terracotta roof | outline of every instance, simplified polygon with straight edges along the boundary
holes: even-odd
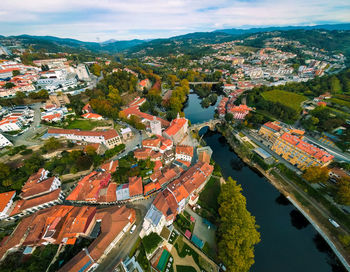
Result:
[[[180,130],[188,121],[186,118],[177,118],[173,120],[170,125],[165,131],[166,134],[170,136],[172,136],[178,133]]]
[[[146,139],[142,141],[142,146],[147,147],[145,148],[150,147],[157,147],[159,148],[161,141],[159,138],[154,139],[150,138],[148,139]]]
[[[327,162],[333,159],[335,157],[334,156],[321,149],[320,149],[313,145],[305,142],[299,138],[295,136],[288,133],[284,133],[281,137],[282,139],[301,150],[307,153],[317,159],[323,162]]]
[[[116,130],[112,129],[103,131],[81,131],[77,129],[65,129],[49,128],[47,133],[50,134],[61,134],[65,135],[67,134],[71,134],[79,136],[94,136],[99,137],[101,136],[105,138],[105,140],[106,140],[117,137],[119,136]]]
[[[116,207],[111,207],[103,209],[98,210],[96,217],[96,219],[101,219],[101,232],[99,236],[92,242],[88,248],[88,252],[90,257],[88,257],[85,251],[82,251],[71,259],[67,264],[62,267],[59,271],[70,272],[76,272],[81,271],[82,267],[89,268],[93,263],[98,261],[104,253],[107,248],[112,242],[123,230],[129,223],[135,223],[136,214],[134,210],[127,208],[124,206],[120,208]],[[90,264],[87,263],[90,261]]]
[[[94,113],[86,113],[82,115],[83,118],[90,119],[98,119],[102,118],[102,115]]]
[[[0,193],[0,212],[2,212],[5,208],[9,202],[16,193],[16,191],[8,191],[10,192]]]
[[[159,183],[157,182],[151,182],[147,184],[144,187],[144,194],[146,195],[154,191],[156,191],[160,189],[161,188]]]
[[[33,181],[33,180],[26,183],[24,188],[23,186],[22,190],[21,197],[25,199],[27,199],[35,196],[39,194],[43,194],[44,193],[49,192],[50,189],[54,180],[57,177],[51,177],[39,182]]]
[[[177,146],[176,147],[176,154],[186,155],[192,157],[193,157],[194,148],[191,146],[183,146],[179,145]]]
[[[100,168],[108,172],[113,173],[115,172],[119,164],[119,161],[117,160],[112,160],[112,161],[105,163],[103,165],[102,164]]]
[[[14,215],[23,211],[30,208],[56,200],[58,200],[59,196],[61,192],[61,189],[57,189],[55,190],[42,196],[26,200],[20,200],[15,202],[15,206],[10,215]]]
[[[142,195],[143,193],[143,188],[142,179],[143,178],[134,176],[135,177],[129,177],[129,195],[130,197],[138,195]]]
[[[268,122],[264,124],[264,126],[277,132],[281,130],[281,127],[276,124],[277,123],[272,122]]]

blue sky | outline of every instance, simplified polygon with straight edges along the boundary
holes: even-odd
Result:
[[[123,40],[136,38],[143,39],[168,37],[198,31],[210,31],[223,28],[243,28],[263,26],[310,25],[329,23],[350,23],[350,0],[175,0],[169,1],[161,0],[24,0],[0,0],[0,35],[17,35],[21,34],[44,35],[73,38],[88,41],[104,41],[110,39]]]

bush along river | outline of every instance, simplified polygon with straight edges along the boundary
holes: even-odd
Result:
[[[267,181],[265,177],[255,171],[245,164],[230,147],[226,140],[220,133],[208,131],[206,127],[200,131],[200,134],[213,151],[213,159],[221,166],[223,175],[226,178],[230,176],[238,182],[243,187],[243,193],[247,200],[247,209],[256,217],[256,223],[260,226],[259,231],[261,234],[261,241],[255,248],[255,263],[252,267],[250,271],[259,272],[304,272],[315,271],[319,272],[340,271],[346,271],[329,246],[302,214],[272,185]],[[215,106],[204,109],[200,105],[201,100],[197,95],[192,93],[189,96],[186,106],[184,110],[186,118],[190,120],[192,124],[206,121],[213,117]]]

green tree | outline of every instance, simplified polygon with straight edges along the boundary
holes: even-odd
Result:
[[[13,77],[18,76],[20,73],[20,71],[18,70],[13,70],[12,73]]]
[[[339,80],[336,76],[332,76],[330,82],[330,89],[332,93],[337,93],[341,92],[342,88],[341,84]]]
[[[233,114],[231,113],[226,113],[225,115],[225,119],[227,122],[231,122],[233,119]]]
[[[218,244],[219,252],[218,257],[224,264],[228,272],[240,272],[249,271],[250,267],[254,264],[254,245],[260,242],[260,235],[257,230],[258,226],[256,224],[255,219],[249,212],[246,207],[246,200],[242,193],[242,189],[230,176],[222,187],[218,200],[219,206],[220,224],[218,230],[218,234],[219,240]]]
[[[120,105],[122,100],[118,89],[113,87],[111,84],[109,87],[109,92],[108,96],[112,103],[118,105]]]
[[[15,84],[11,82],[7,82],[4,86],[5,89],[10,89],[16,86]]]
[[[326,183],[329,177],[329,171],[327,167],[313,166],[309,167],[308,167],[303,175],[303,178],[309,182],[312,183]]]

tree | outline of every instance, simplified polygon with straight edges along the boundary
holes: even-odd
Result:
[[[55,138],[53,137],[52,137],[48,139],[44,144],[42,148],[42,149],[44,153],[58,149],[62,146],[61,142]]]
[[[7,82],[4,86],[5,89],[10,89],[16,86],[15,84],[11,82]]]
[[[308,167],[303,175],[303,178],[309,182],[312,183],[326,183],[329,177],[329,171],[327,167],[313,166],[309,167]]]
[[[18,76],[20,73],[20,71],[18,70],[13,70],[12,73],[13,77]]]
[[[350,179],[348,178],[343,178],[339,181],[338,186],[338,188],[336,196],[336,201],[341,204],[346,205],[350,205]]]
[[[233,119],[233,114],[231,113],[226,113],[225,115],[225,119],[227,122],[231,122]]]
[[[333,93],[337,93],[341,92],[342,88],[341,84],[339,80],[336,76],[332,76],[330,82],[330,86],[332,94]]]
[[[115,89],[111,84],[109,87],[109,92],[108,96],[112,103],[118,105],[120,105],[122,100],[120,96],[119,91],[116,87]]]
[[[250,214],[246,207],[246,200],[242,193],[242,187],[235,182],[230,176],[222,187],[218,200],[219,206],[220,224],[218,230],[218,236],[219,240],[218,244],[219,252],[218,257],[224,264],[228,272],[238,272],[249,271],[250,267],[254,264],[254,245],[260,242],[260,235],[257,229],[258,227],[255,222],[255,218]]]

